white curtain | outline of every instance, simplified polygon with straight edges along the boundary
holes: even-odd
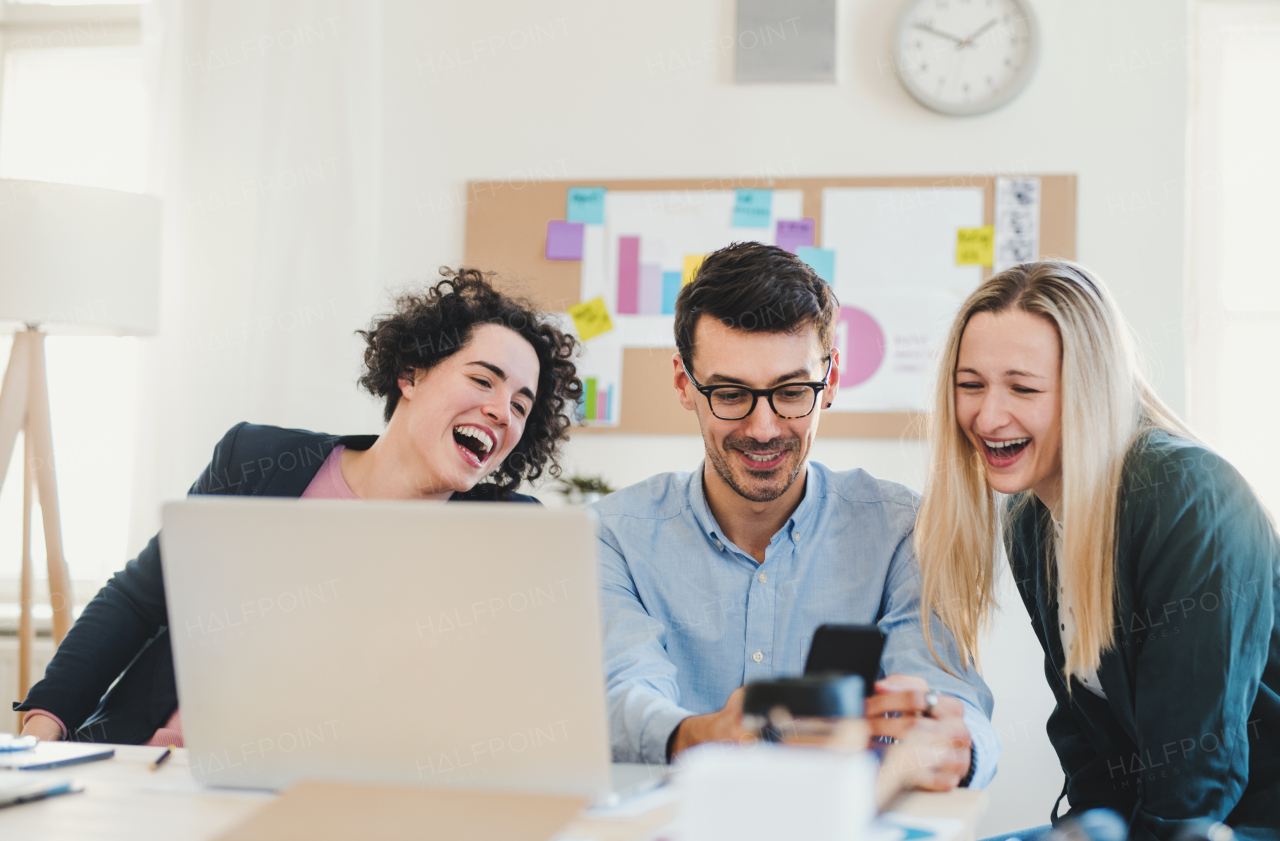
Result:
[[[158,503],[182,494],[207,461],[213,446],[230,426],[242,420],[343,433],[379,430],[378,405],[355,390],[362,344],[352,333],[386,303],[379,274],[382,120],[381,3],[368,0],[305,2],[298,0],[158,0],[148,8],[144,37],[154,63],[156,126],[151,157],[151,188],[165,200],[161,336],[145,341],[139,381],[142,392],[131,548],[137,550],[158,528]]]

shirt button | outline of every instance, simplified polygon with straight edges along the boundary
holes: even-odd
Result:
[[[761,572],[758,577],[758,582],[765,583],[767,580],[767,573]]]
[[[799,532],[794,532],[793,535],[793,539],[795,542],[799,542],[801,536]]]
[[[752,659],[757,663],[761,662],[763,658],[763,655],[761,651],[757,651],[752,655]]]
[[[717,540],[716,544],[718,548],[723,549],[723,545],[721,541]]]

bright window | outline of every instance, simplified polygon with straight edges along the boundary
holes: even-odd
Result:
[[[1245,475],[1274,513],[1280,513],[1280,449],[1270,445],[1271,429],[1280,413],[1280,379],[1275,366],[1280,357],[1280,263],[1274,258],[1274,242],[1280,227],[1280,110],[1275,107],[1276,90],[1280,90],[1280,6],[1274,3],[1206,2],[1196,8],[1197,77],[1195,81],[1193,188],[1193,279],[1190,328],[1191,421],[1210,443]]]
[[[0,177],[63,182],[138,192],[145,190],[149,128],[138,17],[124,6],[85,8],[64,5],[44,12],[35,4],[16,6],[11,0],[0,8],[0,47],[5,77],[0,92]],[[64,550],[79,602],[89,598],[104,579],[125,564],[132,488],[137,355],[134,338],[53,336],[46,339],[47,367]],[[20,570],[23,446],[20,435],[0,496],[0,603],[13,599]],[[45,577],[43,532],[38,507],[34,516],[33,557],[37,579]],[[0,367],[7,364],[11,342],[10,324],[0,331]]]
[[[146,94],[143,84],[141,46],[122,46],[11,50],[5,56],[2,116],[0,120],[0,177],[60,182],[142,192],[145,186],[147,153]]]

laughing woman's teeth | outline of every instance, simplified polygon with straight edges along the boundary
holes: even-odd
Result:
[[[455,426],[453,430],[455,438],[465,438],[475,446],[468,447],[478,455],[483,455],[487,454],[491,447],[491,442],[488,436],[481,430],[473,426],[467,425]]]
[[[1010,448],[1022,445],[1029,442],[1030,438],[1022,438],[1013,440],[1001,442],[988,441],[984,439],[984,443],[991,449],[996,450]]]

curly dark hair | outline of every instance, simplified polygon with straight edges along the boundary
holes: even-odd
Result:
[[[569,437],[570,415],[578,406],[583,390],[573,361],[578,339],[559,330],[548,316],[526,299],[509,296],[495,289],[489,279],[494,275],[474,269],[441,267],[442,279],[426,290],[403,293],[395,302],[394,313],[374,318],[367,330],[356,331],[367,342],[360,385],[372,394],[385,399],[384,420],[389,422],[401,396],[399,380],[414,377],[416,371],[427,371],[468,344],[476,327],[488,323],[506,326],[528,341],[538,357],[539,371],[536,396],[521,438],[505,461],[484,483],[497,498],[505,498],[523,482],[537,480],[545,471],[555,478],[562,472],[558,460],[560,445]]]

